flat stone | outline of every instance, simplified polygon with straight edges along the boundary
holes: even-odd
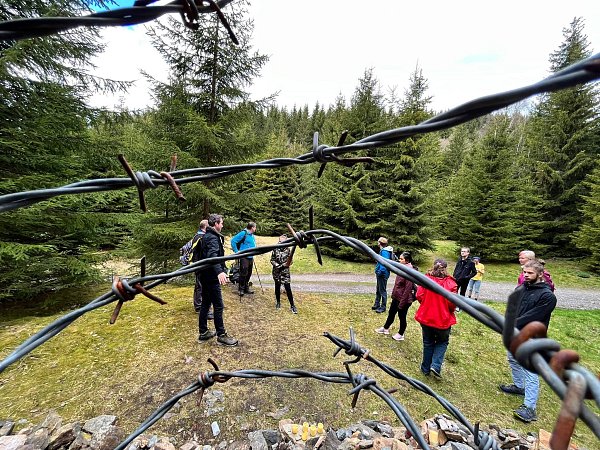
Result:
[[[166,438],[162,438],[154,445],[153,450],[176,450],[176,447]]]
[[[384,449],[393,450],[404,450],[409,449],[407,445],[399,440],[394,438],[378,437],[373,440],[373,450],[386,450]]]
[[[194,442],[188,442],[181,446],[179,450],[200,450],[202,447],[198,444]]]
[[[75,437],[75,438],[72,442],[68,448],[68,450],[77,450],[88,449],[90,444],[91,436],[90,434],[80,431]]]
[[[27,436],[18,434],[19,435],[0,436],[0,449],[5,450],[17,450],[24,446],[27,438]]]
[[[242,441],[238,440],[233,442],[228,445],[227,450],[250,450],[250,446],[248,442],[246,441]]]
[[[319,450],[337,450],[341,443],[341,442],[337,437],[336,433],[332,430],[330,428],[325,435],[325,438],[321,445]]]
[[[75,439],[77,435],[81,432],[81,425],[77,422],[73,423],[67,424],[59,428],[50,438],[49,446],[49,450],[54,450],[62,446],[66,446],[71,444]]]
[[[15,425],[15,422],[8,420],[3,420],[1,421],[0,422],[0,436],[6,436],[10,434],[13,430]]]
[[[248,433],[248,438],[250,442],[250,447],[254,450],[271,450],[268,445],[266,440],[261,431],[257,431]]]
[[[83,430],[93,434],[97,433],[100,429],[105,428],[109,426],[115,425],[116,421],[117,421],[117,417],[113,415],[101,415],[96,417],[95,417],[86,421],[83,426]]]
[[[55,410],[51,410],[45,420],[37,428],[48,428],[48,434],[51,435],[62,425],[62,419]]]
[[[114,450],[126,437],[124,430],[119,427],[111,425],[97,431],[97,432],[93,434],[90,443],[90,448],[93,450]]]
[[[32,445],[37,448],[44,449],[48,448],[49,442],[49,434],[47,428],[39,428],[34,430],[31,434],[27,435],[25,443],[26,444]]]

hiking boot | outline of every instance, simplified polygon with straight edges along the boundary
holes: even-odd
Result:
[[[216,332],[208,330],[205,332],[200,334],[198,338],[198,341],[201,342],[209,340],[214,337],[216,336]]]
[[[533,409],[528,407],[523,404],[517,409],[513,413],[516,418],[524,422],[528,423],[537,420],[536,411]]]
[[[374,331],[379,334],[389,335],[389,329],[385,329],[384,327],[381,327],[374,330]]]
[[[430,370],[433,375],[437,378],[441,379],[442,378],[441,371],[432,367]]]
[[[402,341],[404,340],[404,336],[399,333],[397,333],[393,335],[392,338],[397,341]]]
[[[386,312],[386,309],[385,308],[381,308],[381,307],[375,310],[376,313],[382,313]]]
[[[500,384],[498,387],[502,392],[513,395],[524,396],[525,392],[523,388],[520,388],[513,384]]]
[[[291,306],[291,312],[294,314],[298,314],[298,312],[296,306]]]
[[[376,310],[380,308],[381,307],[377,304],[375,304],[370,308],[375,311]]]
[[[280,309],[281,307],[281,306],[280,302],[276,302],[276,306],[275,304],[276,309]]]
[[[238,340],[230,336],[226,333],[223,333],[217,337],[217,343],[221,345],[232,347],[238,345]]]

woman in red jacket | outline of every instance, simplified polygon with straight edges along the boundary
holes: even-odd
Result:
[[[404,335],[407,325],[406,319],[407,313],[413,301],[413,287],[415,286],[413,282],[397,274],[391,297],[392,299],[387,319],[383,326],[375,330],[376,333],[387,335],[389,334],[389,329],[393,323],[397,313],[400,322],[399,332],[391,337],[398,342],[404,340]],[[412,263],[412,255],[408,252],[403,252],[399,257],[399,262],[415,269],[418,270]]]
[[[456,306],[444,297],[420,286],[418,286],[416,297],[420,304],[414,318],[421,324],[423,340],[423,359],[421,365],[422,374],[428,375],[432,373],[441,379],[441,369],[448,344],[452,325],[456,324],[456,318],[454,314]],[[442,259],[436,259],[432,269],[427,272],[426,276],[450,292],[457,293],[457,283],[447,272],[447,262]]]

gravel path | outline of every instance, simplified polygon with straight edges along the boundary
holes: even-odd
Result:
[[[292,289],[296,291],[307,292],[366,294],[375,292],[375,276],[344,273],[337,274],[292,274]],[[558,302],[557,307],[565,309],[594,310],[600,309],[600,290],[591,290],[572,288],[559,288],[555,292]],[[516,284],[483,281],[480,293],[480,300],[505,302],[509,294],[514,288]],[[261,274],[260,278],[264,287],[273,288],[273,282],[270,274]],[[392,291],[394,276],[391,276],[388,282],[388,293]],[[260,288],[258,280],[254,274],[253,281],[255,288]]]

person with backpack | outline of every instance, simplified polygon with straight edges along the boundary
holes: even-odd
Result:
[[[210,265],[199,271],[199,277],[202,289],[203,298],[199,314],[199,335],[198,340],[201,344],[217,336],[217,344],[231,347],[238,345],[238,340],[228,335],[224,325],[223,315],[224,305],[221,290],[221,286],[228,283],[225,262],[219,262]],[[201,243],[195,247],[193,255],[193,262],[211,258],[224,257],[224,236],[220,233],[223,227],[223,217],[218,214],[210,214],[206,231]],[[208,311],[211,305],[213,306],[215,332],[208,329],[207,322]]]
[[[391,272],[384,266],[378,262],[375,267],[375,271],[377,283],[375,301],[371,309],[378,313],[382,313],[386,311],[387,299],[387,282]],[[393,259],[393,247],[388,246],[388,241],[386,237],[381,237],[377,240],[379,248],[379,254],[386,259]]]
[[[393,290],[391,296],[390,308],[386,322],[382,327],[376,329],[375,332],[380,334],[389,335],[389,329],[393,323],[397,313],[400,323],[399,332],[395,334],[391,337],[397,341],[403,341],[407,323],[406,319],[407,313],[415,298],[416,285],[411,281],[397,274],[395,281]],[[412,255],[408,252],[403,252],[399,258],[399,262],[418,271],[418,268],[412,264]]]
[[[423,374],[427,376],[431,373],[441,379],[441,371],[449,341],[452,326],[457,322],[454,312],[456,308],[454,304],[441,295],[419,285],[416,295],[417,300],[420,304],[414,319],[421,324],[423,344],[423,356],[420,369]],[[457,284],[453,277],[447,273],[447,262],[442,259],[436,259],[432,268],[425,274],[428,278],[449,292],[457,293]]]
[[[204,219],[199,222],[199,228],[195,236],[187,242],[184,246],[180,248],[180,261],[183,266],[187,266],[192,262],[193,252],[196,246],[201,244],[202,237],[205,235],[208,224],[208,220]],[[195,272],[195,283],[193,297],[194,312],[199,313],[202,300],[202,288],[198,276],[200,272]],[[213,320],[213,312],[211,308],[208,314],[208,320]]]
[[[283,248],[275,248],[272,252],[270,260],[272,267],[273,265],[272,273],[274,284],[276,303],[276,309],[280,308],[281,285],[283,284],[290,304],[290,309],[293,314],[297,314],[298,312],[294,302],[290,283],[291,279],[290,272],[290,266],[292,262],[292,253],[289,247]],[[279,242],[282,242],[287,239],[287,235],[284,234],[279,237]]]
[[[231,240],[231,247],[234,253],[256,247],[255,234],[257,226],[255,222],[248,222],[246,228],[235,235]],[[249,289],[249,283],[252,272],[253,264],[253,255],[239,259],[240,268],[239,271],[238,292],[240,296],[247,294],[253,294],[255,292]]]

